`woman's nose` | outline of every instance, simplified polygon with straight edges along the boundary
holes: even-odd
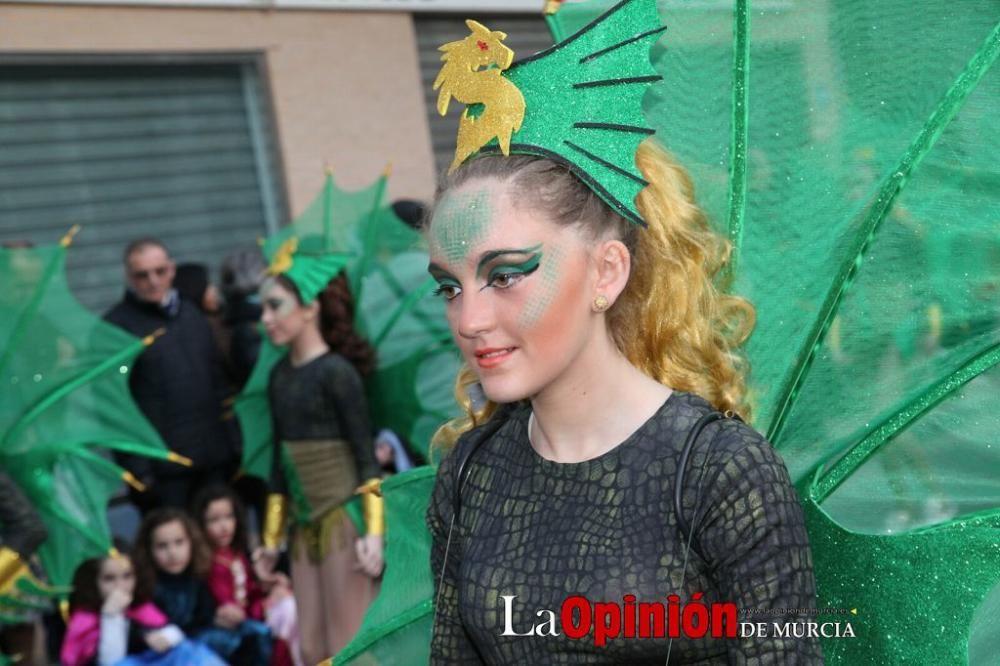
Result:
[[[467,338],[473,338],[492,329],[495,324],[495,314],[492,300],[489,293],[485,293],[474,289],[469,289],[462,292],[458,316],[458,334]]]

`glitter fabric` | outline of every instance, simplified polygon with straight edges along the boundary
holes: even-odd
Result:
[[[650,63],[650,49],[664,30],[654,0],[624,0],[579,32],[547,50],[513,64],[501,81],[511,83],[519,90],[526,105],[523,124],[510,141],[510,152],[548,157],[566,164],[612,208],[635,223],[643,223],[634,199],[646,184],[635,164],[635,153],[639,144],[652,133],[642,111],[642,100],[650,84],[661,79]],[[499,80],[496,93],[473,92],[468,88],[481,87],[479,78],[468,77],[468,85],[449,88],[456,99],[469,103],[478,97],[463,119],[463,126],[489,120],[489,126],[513,126],[521,109],[510,103],[503,109],[490,108],[490,99],[513,99],[513,95],[501,95]],[[485,152],[508,152],[495,139],[481,150]],[[464,160],[468,141],[461,141],[455,160]],[[480,78],[489,75],[499,79],[497,69],[477,73]]]
[[[856,534],[837,525],[813,500],[805,503],[806,521],[813,550],[818,599],[824,608],[856,609],[857,613],[819,617],[818,621],[844,624],[850,622],[855,637],[824,641],[825,658],[832,664],[967,664],[968,634],[976,610],[1000,578],[1000,510],[986,511],[943,524],[898,535]]]
[[[449,170],[453,170],[492,139],[496,139],[504,155],[510,154],[511,134],[521,127],[525,112],[525,100],[518,88],[502,76],[503,71],[510,67],[515,53],[501,42],[508,36],[501,31],[492,31],[475,21],[469,19],[466,23],[472,33],[464,39],[441,46],[443,65],[433,84],[433,90],[440,90],[437,106],[438,112],[445,116],[452,97],[466,105],[482,105],[474,115],[471,109],[462,114],[459,127],[456,154]]]

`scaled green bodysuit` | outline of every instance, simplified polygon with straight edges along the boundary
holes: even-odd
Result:
[[[433,664],[665,664],[669,639],[614,638],[602,647],[595,646],[592,634],[576,641],[565,636],[500,636],[505,629],[504,596],[513,596],[511,626],[520,634],[541,621],[535,612],[546,608],[557,613],[567,596],[582,595],[592,602],[622,602],[624,595],[635,594],[638,600],[666,602],[667,594],[678,593],[682,607],[701,591],[706,603],[729,601],[758,614],[739,621],[760,622],[808,621],[815,606],[815,580],[802,510],[783,463],[764,438],[742,422],[729,419],[709,424],[698,438],[685,475],[683,505],[704,561],[693,548],[684,574],[685,545],[679,532],[673,499],[678,462],[688,431],[711,407],[698,396],[676,392],[635,433],[611,451],[583,463],[561,464],[541,458],[528,440],[529,405],[516,405],[496,432],[480,445],[470,460],[443,579],[441,573],[452,514],[457,461],[476,438],[476,430],[466,434],[441,465],[427,518],[433,538],[432,573],[440,590],[432,647]],[[671,648],[670,664],[817,664],[823,661],[816,638],[776,638],[675,639]]]

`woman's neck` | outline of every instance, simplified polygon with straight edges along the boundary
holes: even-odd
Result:
[[[672,391],[634,367],[618,350],[609,337],[603,336],[600,344],[591,344],[564,374],[532,399],[533,419],[529,434],[532,445],[542,457],[558,462],[572,463],[592,459],[612,449],[629,437],[660,408]]]
[[[316,326],[307,326],[291,341],[289,354],[292,365],[298,367],[304,365],[328,352],[329,348]]]

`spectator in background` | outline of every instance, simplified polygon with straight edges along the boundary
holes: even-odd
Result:
[[[210,314],[220,313],[223,309],[219,292],[215,285],[211,283],[207,266],[201,263],[184,263],[177,265],[174,284],[180,296],[199,306],[203,313]]]
[[[298,644],[298,626],[295,601],[291,592],[291,583],[284,573],[275,572],[265,579],[259,579],[250,564],[246,514],[242,501],[234,489],[223,485],[213,485],[202,489],[192,502],[192,515],[199,525],[212,552],[212,563],[207,576],[207,582],[219,609],[230,607],[224,612],[241,621],[264,622],[270,629],[274,638],[271,666],[302,666]]]
[[[174,285],[182,299],[197,305],[209,322],[222,361],[226,385],[226,394],[231,397],[224,402],[223,419],[232,441],[238,442],[242,451],[242,436],[233,407],[236,395],[240,392],[255,361],[256,347],[253,354],[254,358],[245,373],[233,364],[230,352],[232,337],[232,330],[226,320],[226,304],[218,289],[211,283],[209,271],[206,265],[198,263],[184,263],[177,266]],[[256,535],[255,526],[260,523],[266,501],[266,485],[263,480],[239,474],[233,482],[242,500],[253,509],[257,518],[251,531]]]
[[[211,553],[197,524],[185,512],[175,509],[157,509],[145,518],[134,546],[133,556],[137,578],[153,583],[153,602],[169,621],[194,640],[208,646],[232,666],[268,666],[272,653],[271,631],[261,623],[247,623],[230,607],[218,607],[205,578],[211,565]]]
[[[228,352],[230,345],[230,332],[224,321],[224,313],[223,302],[218,289],[211,283],[208,268],[204,263],[184,263],[177,265],[174,286],[181,298],[197,306],[209,323],[220,355],[228,384],[228,392],[234,394],[238,389],[232,378],[233,373],[229,363]]]
[[[228,359],[229,378],[234,392],[238,393],[246,383],[255,365],[261,345],[261,308],[258,290],[263,281],[267,265],[259,246],[248,246],[229,251],[221,263],[220,284],[224,304],[223,324],[227,332],[228,342],[225,353]],[[247,475],[240,475],[233,483],[242,500],[252,511],[254,520],[249,523],[248,528],[256,545],[259,525],[263,522],[268,485],[261,479]]]
[[[418,466],[428,464],[423,456],[418,453],[407,439],[387,428],[379,431],[375,439],[375,458],[385,474],[393,474],[403,472]]]
[[[130,387],[135,401],[171,450],[190,458],[193,464],[189,467],[126,455],[120,456],[120,462],[147,486],[146,493],[133,493],[132,499],[144,513],[159,506],[183,507],[198,488],[209,482],[226,480],[235,470],[239,458],[238,445],[222,421],[225,386],[220,357],[209,324],[197,307],[181,299],[173,285],[176,267],[163,243],[147,237],[128,244],[123,256],[127,287],[123,300],[106,313],[105,319],[138,337],[145,337],[161,329],[165,332],[137,358],[130,376]]]
[[[228,353],[233,380],[238,387],[242,387],[247,381],[256,362],[261,342],[261,332],[259,326],[261,315],[261,307],[258,291],[263,281],[267,266],[262,253],[258,247],[248,247],[231,251],[223,260],[221,271],[221,288],[225,304],[225,323],[229,331],[230,340]]]
[[[169,624],[166,615],[151,602],[151,581],[139,580],[124,544],[116,544],[118,553],[84,561],[77,568],[73,578],[73,591],[70,597],[70,614],[67,629],[60,653],[60,663],[65,666],[223,666],[224,662],[207,646],[189,640],[176,625]]]
[[[403,222],[412,228],[418,231],[422,231],[427,212],[426,204],[416,200],[400,199],[392,202],[392,208],[397,217]]]

